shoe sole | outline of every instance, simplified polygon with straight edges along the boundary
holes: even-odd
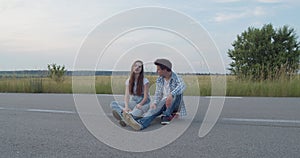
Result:
[[[121,116],[119,115],[117,111],[113,110],[112,113],[115,118],[120,121],[122,120]]]
[[[119,124],[123,127],[127,126],[126,125],[126,123],[122,120],[118,122],[120,123]]]
[[[126,125],[126,124],[122,119],[120,115],[119,115],[117,111],[113,110],[112,113],[114,117],[118,120],[120,125],[123,127],[127,126]]]
[[[171,123],[169,122],[161,122],[161,125],[169,125]]]
[[[125,120],[128,124],[130,126],[134,129],[138,131],[139,130],[141,130],[141,126],[135,121],[131,115],[127,113],[123,113],[123,116]]]

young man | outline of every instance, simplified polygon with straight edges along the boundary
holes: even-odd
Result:
[[[172,71],[172,64],[169,60],[165,59],[157,59],[154,63],[157,68],[157,72],[159,76],[156,81],[156,89],[154,99],[154,103],[150,105],[149,111],[145,114],[143,118],[136,120],[131,114],[127,113],[123,113],[125,121],[133,128],[136,130],[141,130],[147,128],[151,123],[157,116],[162,115],[161,120],[161,124],[165,125],[170,123],[170,122],[174,116],[174,112],[180,112],[181,116],[186,115],[186,110],[183,101],[183,93],[185,89],[185,85],[183,81],[176,73]]]

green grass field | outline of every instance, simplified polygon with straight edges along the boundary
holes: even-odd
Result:
[[[290,80],[283,79],[275,81],[241,81],[237,80],[234,76],[226,76],[226,96],[253,96],[276,97],[300,97],[300,80],[298,76]],[[18,78],[0,78],[0,92],[5,93],[73,93],[72,86],[72,77],[66,76],[63,83],[58,83],[48,78],[32,78],[28,77]],[[125,81],[128,76],[96,76],[94,79],[94,84],[89,83],[86,77],[74,77],[76,78],[80,93],[87,93],[108,94],[124,94],[125,86]],[[183,77],[187,87],[184,95],[201,96],[211,96],[211,76],[197,76],[187,75]],[[150,81],[150,92],[152,96],[155,89],[155,80],[157,76],[146,76]]]

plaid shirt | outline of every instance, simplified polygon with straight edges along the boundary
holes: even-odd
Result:
[[[181,94],[183,94],[184,91],[186,87],[184,82],[180,76],[179,76],[174,72],[172,72],[172,75],[169,84],[170,89],[170,93],[174,96]],[[161,76],[157,78],[156,83],[156,89],[154,97],[154,103],[157,104],[163,97],[164,79],[165,78]],[[187,115],[186,109],[185,106],[183,99],[180,104],[180,116],[184,116]]]

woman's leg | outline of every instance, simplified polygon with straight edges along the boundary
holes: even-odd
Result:
[[[135,106],[132,112],[130,113],[135,117],[142,117],[142,115],[148,111],[150,106],[150,99],[148,99],[148,101],[140,108],[142,109],[139,109]]]
[[[122,112],[125,106],[125,103],[123,102],[112,101],[110,105],[113,110],[112,111],[113,116],[118,120],[120,125],[124,127],[125,125],[126,127],[126,123],[123,121],[123,117]]]
[[[126,103],[122,102],[113,101],[114,102],[111,102],[110,106],[113,110],[117,111],[121,116],[121,114],[125,106],[125,104]]]

